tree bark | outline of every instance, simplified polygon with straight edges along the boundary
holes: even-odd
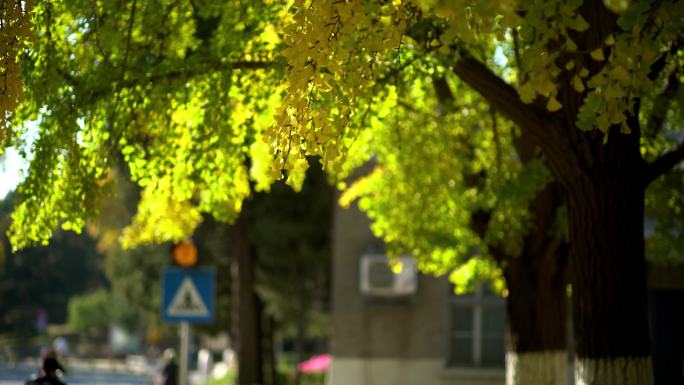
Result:
[[[295,347],[296,356],[295,365],[295,371],[296,375],[294,383],[297,384],[301,384],[301,374],[297,365],[305,360],[305,351],[306,329],[307,320],[306,317],[306,312],[301,305],[302,313],[302,317],[299,318],[296,326]]]
[[[261,323],[257,294],[254,289],[255,280],[254,267],[254,251],[250,244],[248,237],[248,222],[246,208],[241,214],[234,226],[233,257],[231,261],[232,289],[232,319],[237,359],[237,384],[242,385],[263,384],[262,342]]]
[[[508,330],[509,336],[507,350],[506,381],[507,385],[541,384],[550,385],[567,385],[568,375],[568,356],[566,348],[566,299],[565,280],[563,276],[564,266],[559,264],[557,271],[546,271],[538,269],[538,265],[557,265],[552,261],[545,261],[541,258],[532,259],[523,256],[510,260],[504,270],[509,292],[507,303]]]
[[[265,367],[264,368],[264,385],[277,385],[278,381],[277,372],[277,364],[275,354],[274,333],[275,335],[275,322],[273,316],[265,315],[262,310],[263,334],[263,351]]]
[[[570,249],[575,274],[573,293],[576,358],[576,385],[610,385],[625,384],[644,385],[653,384],[647,314],[646,277],[643,226],[644,191],[642,181],[637,177],[621,176],[622,172],[613,168],[614,174],[606,174],[591,178],[581,178],[568,186],[568,212],[571,242]]]

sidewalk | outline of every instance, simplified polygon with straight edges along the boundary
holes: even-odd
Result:
[[[106,359],[98,358],[90,359],[69,357],[65,359],[63,363],[67,370],[71,369],[107,371],[119,373],[142,374],[149,374],[152,367],[148,365],[143,356],[130,356],[125,359]],[[19,362],[35,367],[39,367],[42,363],[40,359],[36,358],[25,358]]]

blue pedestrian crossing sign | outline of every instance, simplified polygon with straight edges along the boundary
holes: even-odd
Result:
[[[163,285],[162,320],[169,322],[210,323],[214,320],[215,306],[215,279],[213,269],[194,269],[168,268],[163,273]]]

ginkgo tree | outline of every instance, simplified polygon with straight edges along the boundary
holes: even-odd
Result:
[[[681,37],[684,24],[684,6],[681,2],[517,1],[493,1],[357,2],[298,2],[294,21],[286,31],[290,48],[285,52],[290,66],[290,88],[273,129],[266,134],[279,151],[281,164],[294,165],[307,154],[322,154],[333,168],[352,147],[353,140],[363,134],[363,113],[381,80],[402,68],[401,51],[411,50],[424,59],[428,55],[480,94],[491,107],[515,123],[526,138],[539,148],[550,171],[565,197],[573,278],[574,323],[577,359],[576,382],[582,384],[652,384],[652,377],[646,303],[644,243],[644,199],[646,187],[684,158],[684,144],[680,143],[662,153],[642,152],[642,144],[659,131],[670,132],[678,129],[650,112],[645,99],[679,84],[681,77]],[[493,69],[491,42],[495,37],[507,51],[516,85]],[[669,96],[678,104],[677,93]]]

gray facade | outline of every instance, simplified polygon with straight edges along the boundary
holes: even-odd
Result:
[[[378,298],[362,294],[360,266],[361,256],[372,250],[377,250],[381,243],[370,232],[370,220],[354,206],[348,209],[337,208],[334,219],[332,314],[332,329],[331,350],[333,360],[329,385],[371,385],[476,384],[504,384],[504,369],[446,369],[449,316],[449,298],[451,290],[447,279],[419,275],[415,294],[399,298]]]

